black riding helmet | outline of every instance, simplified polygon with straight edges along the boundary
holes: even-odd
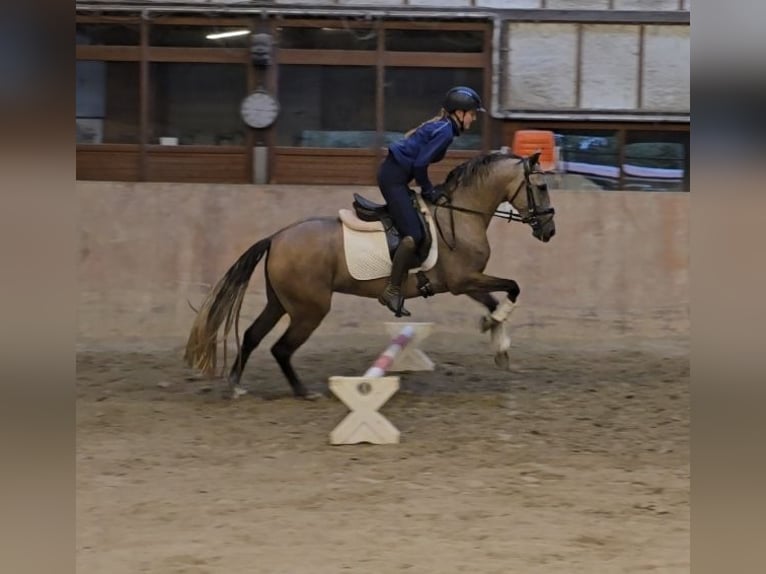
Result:
[[[463,86],[458,86],[450,89],[447,93],[444,100],[443,108],[449,113],[459,110],[471,111],[473,110],[482,112],[486,111],[482,104],[481,98],[476,91],[471,88]]]

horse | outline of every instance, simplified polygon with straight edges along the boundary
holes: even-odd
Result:
[[[216,370],[217,334],[223,325],[224,354],[227,337],[234,326],[237,339],[237,354],[226,381],[222,396],[229,397],[238,390],[243,370],[252,352],[285,314],[289,316],[289,326],[270,350],[296,398],[312,398],[292,366],[291,357],[310,337],[330,311],[333,292],[376,299],[386,285],[387,277],[370,280],[358,280],[351,276],[345,258],[341,218],[329,216],[308,218],[294,223],[256,242],[241,255],[212,289],[201,304],[187,341],[185,359],[188,365],[209,374]],[[521,289],[515,280],[483,274],[491,253],[486,231],[494,215],[529,224],[534,238],[547,243],[555,234],[554,213],[544,175],[539,163],[540,152],[525,157],[507,153],[492,152],[478,155],[452,169],[441,186],[448,200],[427,206],[438,228],[438,258],[434,266],[424,273],[430,284],[430,294],[464,294],[483,305],[491,314],[500,303],[491,293],[504,292],[512,303],[516,302]],[[238,331],[239,314],[249,281],[257,265],[265,256],[266,305],[245,332],[240,345]],[[423,295],[410,273],[401,286],[405,299]],[[497,211],[503,202],[509,202],[518,213]]]

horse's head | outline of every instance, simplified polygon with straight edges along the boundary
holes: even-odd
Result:
[[[540,153],[538,152],[530,156],[521,158],[520,164],[523,169],[523,176],[519,182],[519,178],[514,178],[507,188],[508,194],[506,199],[520,214],[523,222],[530,225],[534,237],[543,242],[548,242],[555,234],[554,210],[551,204],[544,172],[541,168],[539,163]]]

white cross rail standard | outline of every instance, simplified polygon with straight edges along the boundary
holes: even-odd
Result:
[[[415,337],[416,329],[406,324],[361,377],[344,377],[336,376],[330,377],[329,386],[333,393],[349,408],[350,412],[330,433],[330,443],[334,445],[345,444],[354,444],[364,442],[375,444],[394,444],[399,442],[400,431],[377,411],[399,389],[399,376],[384,376],[394,362],[398,354],[410,344]]]

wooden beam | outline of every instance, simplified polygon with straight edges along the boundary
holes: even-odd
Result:
[[[641,25],[639,29],[638,66],[637,75],[637,92],[636,109],[641,110],[643,106],[643,83],[644,79],[645,41],[645,26]]]
[[[372,66],[376,65],[376,51],[325,50],[291,49],[279,49],[277,56],[277,60],[279,64],[333,65],[348,66]]]
[[[150,65],[147,57],[149,46],[149,22],[144,19],[141,25],[141,56],[139,85],[140,141],[139,168],[139,181],[146,181],[148,176],[148,159],[147,146],[149,142],[150,120],[150,100],[149,96],[150,92]]]
[[[625,162],[626,131],[624,128],[617,131],[618,158],[619,172],[619,178],[618,189],[625,189],[625,175],[623,170],[623,166]]]
[[[485,57],[484,53],[454,53],[432,52],[397,52],[387,51],[384,56],[384,62],[385,66],[404,67],[447,68],[485,68]]]
[[[484,106],[488,111],[481,114],[482,130],[482,153],[488,152],[491,146],[492,135],[491,131],[495,123],[491,121],[489,110],[491,100],[492,82],[492,40],[490,28],[487,26],[484,31],[483,40],[483,55],[484,59],[483,74],[483,84],[482,95]],[[501,73],[500,78],[505,77],[505,73]]]
[[[81,14],[76,14],[76,24],[102,24],[106,25],[111,24],[140,24],[142,19],[138,16],[97,16]]]
[[[114,61],[139,61],[141,58],[141,50],[140,46],[116,46],[94,45],[76,45],[76,59],[81,60]]]
[[[385,41],[385,32],[381,21],[376,22],[377,37],[376,56],[376,87],[375,91],[376,95],[376,160],[378,164],[383,160],[383,153],[382,148],[384,140],[385,124],[385,67],[384,63]]]
[[[212,63],[225,63],[248,64],[250,61],[250,51],[246,48],[197,48],[175,47],[162,47],[150,46],[148,49],[148,60],[158,62]]]

